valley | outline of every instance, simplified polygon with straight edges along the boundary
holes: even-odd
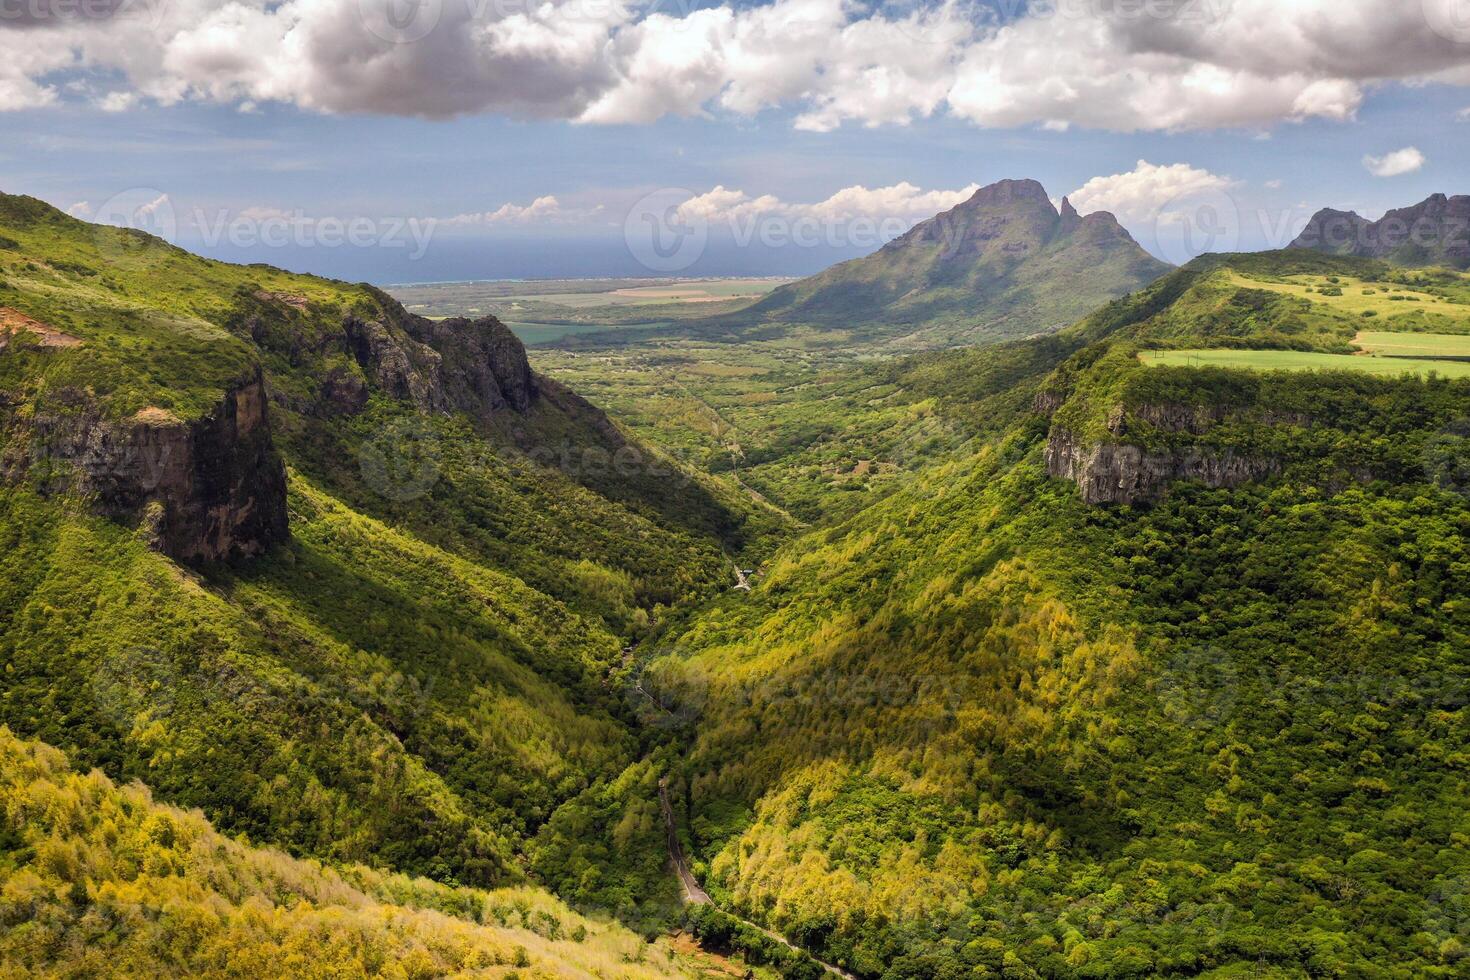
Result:
[[[421,317],[380,289],[201,259],[158,240],[89,225],[28,198],[1,197],[0,303],[18,324],[0,355],[0,654],[0,773],[7,797],[3,917],[47,924],[0,942],[7,964],[84,969],[105,954],[145,972],[181,940],[158,903],[205,915],[189,969],[226,969],[248,947],[289,965],[386,928],[380,955],[438,974],[813,977],[1454,975],[1464,954],[1445,909],[1470,868],[1461,841],[1470,677],[1470,499],[1465,492],[1470,385],[1458,327],[1470,298],[1465,274],[1301,250],[1202,257],[1039,334],[898,355],[835,345],[827,328],[746,336],[695,315],[654,330],[565,336],[530,348],[498,319],[452,305]],[[626,307],[719,305],[712,286],[601,283],[546,296],[630,299]],[[55,944],[85,934],[98,952]]]

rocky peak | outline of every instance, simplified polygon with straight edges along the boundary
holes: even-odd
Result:
[[[1443,265],[1461,269],[1470,268],[1470,196],[1436,193],[1414,206],[1389,211],[1379,221],[1369,221],[1356,213],[1327,209],[1317,212],[1289,247],[1385,260],[1409,266]]]
[[[540,388],[520,340],[496,318],[487,316],[476,320],[457,318],[435,321],[407,313],[395,300],[377,292],[384,316],[371,320],[348,316],[343,325],[344,344],[373,386],[398,399],[409,401],[421,409],[435,411],[463,411],[483,420],[500,411],[529,412]],[[328,378],[334,392],[341,391],[342,379]]]
[[[1048,208],[1052,208],[1051,201],[1043,185],[1032,179],[1005,179],[978,189],[962,207],[988,207],[1009,205],[1016,202],[1027,201],[1046,204]]]

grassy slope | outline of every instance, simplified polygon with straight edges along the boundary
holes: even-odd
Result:
[[[198,813],[159,804],[141,784],[119,786],[98,772],[80,774],[58,750],[0,731],[0,969],[12,976],[148,975],[321,977],[482,975],[535,977],[608,976],[647,978],[697,976],[692,963],[617,926],[586,919],[544,893],[525,888],[478,892],[349,865],[334,869],[251,846],[219,833]]]
[[[1215,343],[1337,348],[1352,320],[1221,276],[1370,272],[1349,261],[1267,256],[1202,262],[1098,313],[1057,339],[909,364],[906,381],[934,393],[946,410],[999,416],[1002,433],[835,527],[813,532],[780,551],[754,594],[725,596],[662,637],[648,674],[688,741],[681,789],[700,866],[712,891],[867,975],[893,977],[1219,975],[1455,976],[1463,964],[1464,794],[1470,671],[1469,507],[1457,471],[1432,465],[1470,406],[1465,384],[1278,375],[1268,385],[1232,372],[1143,368],[1133,355],[1139,347]],[[1300,452],[1277,479],[1231,491],[1180,487],[1153,510],[1086,508],[1071,485],[1047,479],[1041,457],[1046,421],[988,385],[1001,379],[1033,391],[1064,385],[1103,420],[1112,405],[1237,403],[1316,414],[1314,429],[1255,422],[1223,427],[1226,437]],[[1345,487],[1340,474],[1366,465],[1390,479]]]

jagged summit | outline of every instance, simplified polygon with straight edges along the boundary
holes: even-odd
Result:
[[[1354,212],[1327,208],[1317,212],[1290,247],[1334,254],[1383,259],[1400,265],[1415,266],[1441,265],[1459,269],[1470,269],[1470,196],[1436,193],[1414,206],[1389,211],[1379,221],[1371,221]]]
[[[1152,281],[1170,268],[1146,253],[1110,213],[1082,215],[1065,198],[1059,211],[1041,183],[1027,178],[992,182],[949,210],[920,223],[870,256],[840,264],[818,275],[780,288],[746,313],[768,321],[836,326],[886,345],[932,347],[1033,334],[1061,328],[1101,304]]]

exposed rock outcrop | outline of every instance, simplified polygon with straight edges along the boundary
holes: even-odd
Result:
[[[1324,209],[1317,213],[1290,247],[1334,254],[1384,259],[1404,266],[1443,265],[1461,269],[1470,268],[1470,196],[1435,194],[1417,205],[1390,211],[1377,221],[1370,221],[1355,213]]]
[[[229,390],[219,405],[202,418],[187,422],[162,409],[148,408],[121,422],[102,418],[98,404],[79,391],[21,423],[13,417],[4,420],[11,434],[2,468],[9,479],[31,477],[44,493],[74,492],[90,497],[99,513],[125,520],[147,519],[155,547],[176,560],[189,562],[226,560],[259,554],[288,536],[285,469],[271,441],[266,391],[259,369]]]
[[[1193,448],[1170,452],[1149,452],[1136,445],[1109,441],[1084,443],[1066,429],[1053,428],[1044,453],[1049,476],[1076,482],[1087,504],[1138,504],[1156,502],[1172,483],[1191,480],[1216,488],[1229,488],[1266,477],[1278,471],[1280,463],[1275,459],[1240,455],[1229,452],[1212,453]]]
[[[525,414],[538,394],[538,380],[532,371],[522,342],[496,318],[487,316],[476,320],[457,318],[435,321],[407,313],[395,300],[379,293],[385,313],[381,320],[365,320],[350,315],[344,323],[345,344],[371,383],[384,392],[429,411],[463,411],[482,419],[507,409]]]

